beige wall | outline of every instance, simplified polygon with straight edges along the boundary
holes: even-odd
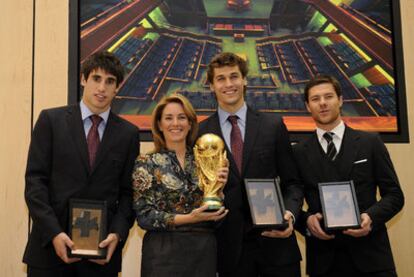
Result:
[[[0,275],[9,277],[25,276],[25,266],[20,262],[27,237],[27,219],[28,213],[23,199],[25,162],[30,137],[32,109],[35,120],[41,109],[66,104],[68,33],[68,0],[36,0],[35,33],[34,93],[32,97],[32,47],[33,25],[33,0],[7,0],[2,2],[3,13],[0,19],[0,79],[0,126],[1,132],[0,143]],[[410,158],[414,157],[414,144],[388,144],[389,149],[406,196],[406,204],[403,211],[389,223],[389,231],[399,275],[403,277],[414,276],[414,212],[414,189],[410,183],[414,176],[413,168]],[[414,122],[413,118],[414,100],[413,94],[414,84],[410,81],[414,76],[414,30],[408,27],[414,25],[414,0],[401,0],[405,61],[406,83],[409,125],[411,132],[410,141],[414,141]],[[135,228],[131,233],[125,253],[123,277],[139,276],[139,256],[142,233]],[[144,143],[143,148],[144,152],[151,147],[149,143]],[[302,248],[304,243],[300,241]]]
[[[9,1],[1,4],[4,14],[0,18],[0,35],[1,39],[0,48],[0,127],[1,131],[0,140],[0,250],[0,269],[3,276],[23,276],[24,268],[20,262],[27,231],[27,210],[23,198],[23,179],[26,153],[30,134],[31,110],[31,63],[32,53],[31,49],[32,19],[32,7],[28,1]],[[18,26],[15,31],[10,30],[8,26]]]

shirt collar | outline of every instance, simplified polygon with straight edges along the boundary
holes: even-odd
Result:
[[[187,145],[186,147],[185,160],[185,167],[187,168],[191,164],[194,159],[193,148]],[[165,147],[164,147],[160,149],[159,153],[162,154],[166,155],[170,157],[175,160],[178,164],[178,159],[175,150],[171,150]]]
[[[245,102],[244,102],[242,106],[238,111],[233,114],[231,114],[224,110],[218,106],[218,109],[217,109],[220,122],[220,125],[223,125],[227,120],[230,115],[237,115],[239,119],[242,123],[246,123],[247,106]]]
[[[329,132],[333,133],[334,134],[333,137],[339,139],[341,142],[345,131],[345,125],[343,121],[341,120],[339,124]],[[323,136],[327,131],[317,127],[316,130],[317,135],[319,142],[322,142],[324,140]]]
[[[94,114],[86,105],[83,101],[82,99],[80,102],[80,104],[81,116],[83,121],[84,121],[92,115]],[[109,116],[110,110],[110,108],[105,111],[105,112],[98,114],[103,120],[103,121],[106,125]]]

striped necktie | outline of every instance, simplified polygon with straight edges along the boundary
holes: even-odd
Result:
[[[336,157],[337,153],[337,151],[335,145],[333,141],[333,137],[334,133],[330,132],[325,132],[323,136],[324,138],[327,142],[327,150],[326,154],[331,161],[334,161]]]

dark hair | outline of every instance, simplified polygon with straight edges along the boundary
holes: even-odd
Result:
[[[224,52],[215,56],[211,61],[208,66],[207,73],[207,77],[208,81],[212,84],[214,80],[214,70],[215,68],[219,68],[227,66],[238,66],[243,78],[247,77],[248,69],[246,61],[237,55],[233,53],[228,52]]]
[[[332,76],[328,75],[325,75],[321,74],[316,76],[307,83],[305,87],[304,94],[304,99],[308,104],[309,98],[309,90],[313,87],[318,85],[327,83],[332,85],[338,98],[342,95],[342,91],[339,83],[337,79]]]
[[[95,53],[89,57],[85,61],[82,65],[81,69],[81,73],[86,81],[88,78],[90,73],[95,70],[100,69],[106,72],[115,76],[116,78],[116,82],[117,88],[121,82],[122,83],[124,76],[124,69],[121,63],[117,57],[113,54],[109,52],[105,51],[103,52],[99,52]]]
[[[160,150],[166,148],[166,144],[164,136],[162,132],[159,127],[159,123],[161,120],[162,114],[166,106],[171,103],[177,103],[181,105],[188,120],[191,126],[190,132],[187,135],[186,142],[187,146],[193,146],[198,134],[198,126],[197,117],[193,107],[189,101],[185,96],[178,94],[174,94],[169,96],[164,96],[159,102],[155,108],[152,114],[152,129],[151,127],[155,147],[154,152],[160,152]]]

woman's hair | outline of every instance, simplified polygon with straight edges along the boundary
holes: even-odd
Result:
[[[169,96],[164,96],[157,105],[154,110],[152,114],[152,129],[151,127],[155,147],[154,152],[158,152],[161,150],[166,148],[166,144],[164,136],[162,132],[159,127],[159,123],[161,120],[162,114],[166,106],[171,103],[177,103],[181,105],[187,117],[191,127],[186,139],[186,146],[192,146],[197,138],[198,130],[198,124],[196,114],[193,107],[189,101],[185,96],[178,94],[174,94]]]

